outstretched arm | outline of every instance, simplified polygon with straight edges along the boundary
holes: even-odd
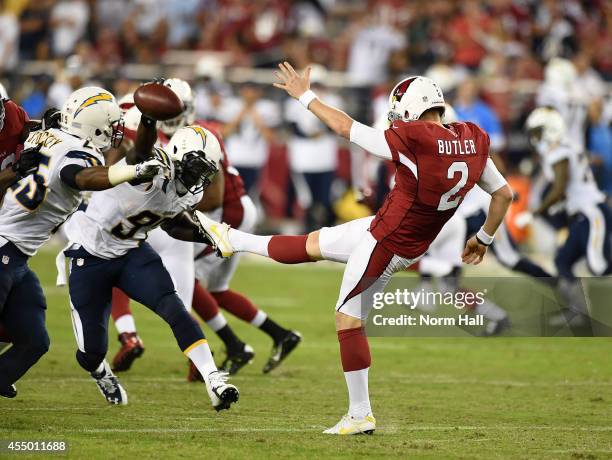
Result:
[[[161,224],[161,228],[170,236],[173,238],[185,241],[205,243],[209,243],[209,241],[202,230],[198,221],[194,219],[190,213],[186,212],[182,212],[172,219]]]
[[[321,101],[310,89],[310,67],[306,69],[303,76],[299,75],[288,62],[279,64],[279,71],[274,73],[281,82],[273,84],[276,88],[285,90],[288,95],[296,99],[316,116],[335,133],[347,139],[373,154],[384,159],[391,159],[391,153],[383,131],[372,128],[355,121],[346,113]]]

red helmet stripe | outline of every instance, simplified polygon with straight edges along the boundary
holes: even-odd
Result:
[[[402,100],[401,99],[408,89],[412,82],[416,80],[419,77],[412,77],[405,80],[401,83],[399,84],[394,93],[394,95],[398,100]]]

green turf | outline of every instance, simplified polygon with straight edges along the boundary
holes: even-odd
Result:
[[[167,327],[144,307],[136,306],[135,315],[147,351],[130,372],[120,377],[131,398],[129,407],[107,407],[93,383],[74,360],[75,347],[65,290],[53,286],[55,272],[51,253],[44,253],[32,260],[32,266],[41,276],[49,302],[48,323],[52,344],[50,352],[19,383],[19,398],[0,401],[0,439],[55,439],[69,441],[69,455],[76,458],[361,458],[369,457],[432,458],[612,458],[612,342],[608,339],[549,338],[545,339],[376,338],[371,340],[373,360],[370,383],[372,401],[379,428],[374,436],[340,438],[321,435],[321,430],[335,423],[347,408],[344,379],[340,370],[332,310],[341,274],[339,270],[243,263],[232,286],[247,294],[280,323],[303,332],[304,344],[272,376],[260,374],[271,344],[264,334],[234,319],[229,320],[240,335],[257,350],[256,360],[233,380],[241,390],[241,401],[230,411],[215,415],[202,385],[185,382],[186,362]],[[223,355],[218,340],[210,339],[218,357]],[[111,332],[111,354],[117,350],[115,331]]]

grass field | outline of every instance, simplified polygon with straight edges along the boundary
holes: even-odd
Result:
[[[232,286],[247,294],[280,323],[302,331],[304,343],[272,376],[260,373],[271,344],[264,334],[232,318],[236,331],[257,350],[255,361],[232,380],[241,389],[241,400],[232,410],[216,415],[202,386],[185,382],[186,362],[166,325],[142,306],[135,307],[135,316],[147,351],[130,372],[120,377],[131,399],[128,407],[108,407],[91,380],[76,363],[66,290],[54,287],[55,271],[52,253],[43,253],[32,260],[32,267],[40,274],[48,298],[48,325],[52,342],[50,352],[18,384],[19,398],[0,401],[0,439],[53,439],[69,441],[69,456],[76,458],[366,458],[566,458],[579,459],[612,458],[612,342],[608,339],[550,338],[543,339],[509,338],[488,339],[468,338],[379,338],[371,340],[373,360],[370,385],[373,406],[378,423],[376,435],[347,438],[326,437],[319,432],[337,421],[348,407],[331,312],[341,275],[340,268],[243,263]],[[219,342],[206,331],[219,358],[222,354]],[[112,328],[111,353],[116,351],[118,342]]]

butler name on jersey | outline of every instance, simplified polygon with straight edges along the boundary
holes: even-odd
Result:
[[[48,240],[53,230],[63,223],[66,217],[76,210],[81,200],[81,191],[72,188],[62,181],[59,173],[65,166],[76,165],[84,167],[99,166],[104,164],[104,159],[101,153],[86,140],[78,138],[58,129],[32,132],[25,143],[25,148],[40,146],[40,163],[37,173],[24,178],[11,187],[0,210],[0,235],[11,241],[25,254],[29,256],[34,255],[39,247]]]

